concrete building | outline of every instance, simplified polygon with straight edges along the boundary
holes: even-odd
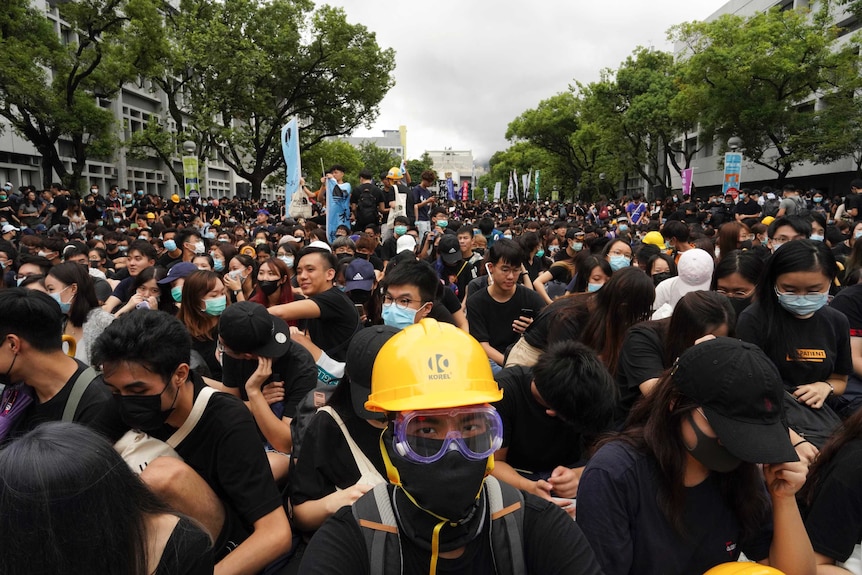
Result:
[[[97,183],[103,191],[114,185],[134,190],[140,189],[166,197],[176,193],[182,196],[183,192],[166,165],[155,156],[144,159],[127,158],[122,143],[128,141],[132,134],[143,129],[154,115],[172,125],[167,113],[167,97],[147,81],[125,85],[114,100],[100,99],[98,105],[112,112],[118,126],[117,136],[121,144],[110,161],[89,160],[82,176],[86,186]],[[51,182],[43,182],[40,167],[40,155],[31,143],[17,135],[4,120],[0,118],[0,182],[10,181],[15,186],[32,185],[39,189],[47,187]],[[236,195],[238,187],[248,183],[216,157],[212,157],[201,167],[202,195],[219,198]],[[43,13],[53,23],[58,36],[70,33],[68,27],[60,18],[57,3],[44,0],[32,0],[32,5]],[[72,158],[63,153],[67,143],[61,139],[59,149],[67,168],[71,170]],[[183,173],[180,155],[173,159],[176,171]],[[265,189],[262,196],[267,199],[275,191]],[[54,181],[60,179],[54,174]]]
[[[407,126],[401,125],[398,130],[382,130],[383,136],[345,137],[341,137],[337,139],[348,143],[357,148],[366,142],[374,144],[380,148],[391,151],[400,158],[406,158],[407,150]]]
[[[844,195],[849,189],[849,181],[856,177],[854,163],[851,157],[836,162],[818,165],[807,163],[793,168],[786,180],[804,189],[817,188],[830,195]],[[699,196],[721,190],[724,177],[722,158],[719,152],[726,147],[721,141],[704,141],[699,136],[678,142],[680,149],[700,149],[692,162],[693,180]],[[730,0],[705,20],[712,21],[726,14],[748,17],[777,6],[784,10],[803,8],[819,9],[819,0]],[[776,186],[775,172],[745,160],[743,148],[741,187],[756,188],[767,185]],[[847,41],[851,32],[860,29],[860,23],[840,6],[833,6],[835,23],[846,31],[837,42]],[[816,111],[824,104],[813,94],[810,101],[799,103],[813,106]],[[680,176],[671,170],[673,189],[681,189]],[[676,46],[674,55],[678,57],[683,54],[683,46]]]

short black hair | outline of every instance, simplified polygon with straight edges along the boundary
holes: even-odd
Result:
[[[189,241],[189,238],[193,236],[203,240],[202,233],[195,228],[191,227],[186,227],[176,233],[174,239],[178,247],[181,249],[183,244]]]
[[[367,169],[362,169],[358,174],[359,178],[362,179],[371,180],[373,176],[371,171]]]
[[[505,262],[513,266],[521,266],[525,259],[525,255],[519,244],[513,240],[503,238],[494,242],[489,249],[488,256],[488,262],[496,265],[501,261]]]
[[[428,262],[414,259],[408,259],[388,269],[383,282],[383,290],[388,289],[388,286],[401,286],[408,285],[417,287],[423,303],[436,300],[437,289],[440,284],[437,273]]]
[[[0,290],[0,340],[11,334],[15,334],[39,351],[50,352],[62,349],[63,315],[58,304],[53,298],[42,292],[18,287]]]
[[[296,265],[298,265],[302,258],[308,255],[315,254],[320,255],[322,260],[327,264],[329,269],[336,270],[338,263],[337,257],[330,251],[322,248],[312,247],[307,247],[302,249],[296,257]]]
[[[131,242],[127,251],[130,254],[135,251],[143,255],[147,259],[155,261],[158,259],[158,254],[153,245],[146,240],[135,240]]]
[[[785,226],[790,226],[796,233],[803,235],[806,239],[811,237],[812,227],[810,219],[799,216],[786,216],[775,220],[769,225],[767,234],[770,239],[773,238],[778,228]]]
[[[346,173],[346,170],[344,166],[340,164],[333,164],[329,169],[327,172],[330,173],[336,170]]]
[[[122,362],[135,363],[160,376],[165,383],[169,382],[172,375],[181,364],[190,362],[191,339],[184,325],[176,318],[165,312],[153,310],[133,310],[112,322],[102,333],[93,345],[92,354],[92,365],[97,366]]]
[[[617,387],[613,378],[593,350],[583,344],[573,340],[565,340],[551,344],[532,369],[534,384],[542,399],[565,420],[586,432],[591,433],[605,431],[612,418],[617,398]]]

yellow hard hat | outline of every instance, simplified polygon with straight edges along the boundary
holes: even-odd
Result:
[[[480,344],[469,334],[453,325],[426,318],[395,335],[379,350],[372,372],[371,392],[365,406],[366,410],[378,412],[444,408],[481,404],[498,401],[502,398],[502,392],[494,379],[486,353]]]
[[[767,226],[769,226],[773,221],[774,223],[775,219],[773,216],[765,216],[761,221],[761,223]]]
[[[642,242],[644,244],[651,244],[663,248],[665,247],[665,241],[663,237],[660,232],[656,231],[650,231],[643,237]]]
[[[215,219],[212,221],[212,225],[215,226],[220,226],[221,224],[220,220],[219,219]]]
[[[387,176],[388,179],[398,180],[403,178],[403,175],[401,171],[398,167],[393,167],[388,171]]]
[[[750,562],[727,562],[716,566],[708,570],[704,575],[784,575],[784,572],[778,570],[772,567]]]
[[[179,194],[174,194],[171,196],[171,200],[175,203],[179,203],[180,199],[178,195]]]

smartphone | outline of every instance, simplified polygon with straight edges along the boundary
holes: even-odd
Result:
[[[364,306],[363,304],[354,304],[354,306],[356,310],[360,316],[365,315],[365,311]]]
[[[150,309],[150,304],[146,301],[142,301],[135,306],[136,309]]]
[[[529,318],[533,318],[534,310],[529,308],[521,308],[520,312],[520,316]]]

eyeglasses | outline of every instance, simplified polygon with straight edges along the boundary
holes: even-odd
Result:
[[[467,459],[477,461],[486,459],[502,446],[503,436],[502,420],[496,410],[489,406],[474,406],[461,408],[448,408],[402,412],[395,420],[393,446],[397,453],[410,460],[419,463],[432,463],[441,459],[452,449],[457,449]]]
[[[387,306],[394,304],[396,308],[404,310],[409,309],[411,304],[419,300],[414,300],[406,296],[395,298],[388,293],[383,294],[383,304]]]
[[[738,289],[729,291],[721,288],[716,289],[717,294],[718,293],[726,296],[730,298],[734,298],[743,299],[749,297],[754,291],[754,289],[748,290],[744,290]]]

